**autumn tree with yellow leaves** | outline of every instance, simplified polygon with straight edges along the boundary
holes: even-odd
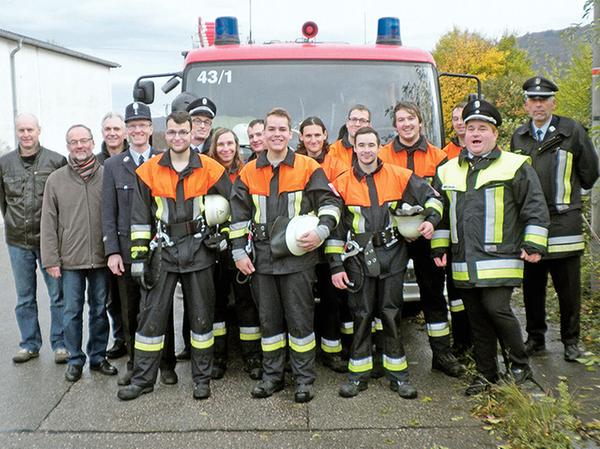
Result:
[[[485,38],[478,34],[456,28],[440,38],[433,52],[439,72],[465,73],[477,76],[482,82],[482,92],[485,98],[495,104],[499,109],[505,121],[511,124],[521,122],[525,117],[521,85],[523,80],[533,75],[531,64],[525,51],[518,48],[515,36],[509,35],[503,37],[497,42]],[[447,135],[452,136],[451,112],[455,105],[467,99],[468,94],[477,92],[475,81],[457,78],[441,77],[440,82],[444,117]]]

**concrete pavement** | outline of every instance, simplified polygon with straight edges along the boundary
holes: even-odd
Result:
[[[382,379],[372,381],[367,391],[352,399],[342,399],[336,394],[343,377],[319,366],[315,400],[307,404],[294,404],[292,386],[266,400],[251,399],[249,392],[254,384],[243,371],[239,358],[232,359],[224,379],[212,382],[212,398],[200,402],[193,399],[189,361],[178,364],[179,384],[174,386],[157,385],[154,392],[131,402],[122,402],[117,399],[116,377],[107,377],[89,371],[86,365],[82,379],[74,385],[64,380],[65,366],[55,365],[47,338],[49,326],[48,300],[42,279],[38,277],[39,304],[44,344],[39,358],[22,365],[12,364],[11,357],[18,348],[18,332],[14,316],[15,293],[5,244],[0,245],[0,286],[0,315],[4,324],[0,328],[0,396],[2,400],[0,411],[0,447],[5,448],[203,448],[308,448],[385,447],[427,449],[439,446],[449,448],[496,448],[496,442],[469,413],[473,403],[463,395],[466,381],[451,379],[430,369],[431,358],[426,334],[421,326],[410,320],[404,321],[411,376],[419,391],[419,398],[412,401],[403,400],[389,390],[388,383]],[[561,349],[553,343],[547,355],[534,361],[543,383],[555,384],[558,375],[567,376],[575,383],[600,384],[597,374],[586,372],[581,365],[569,365],[563,362]],[[125,357],[115,363],[121,371],[125,369]],[[589,410],[598,417],[597,399]]]

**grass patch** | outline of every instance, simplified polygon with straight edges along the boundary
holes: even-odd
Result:
[[[583,440],[597,438],[593,427],[598,425],[593,422],[586,426],[576,416],[579,405],[569,390],[566,382],[560,382],[556,390],[547,392],[539,397],[524,391],[513,383],[505,383],[492,386],[490,392],[476,397],[477,404],[472,412],[474,416],[482,420],[485,424],[484,429],[490,431],[497,439],[507,442],[501,447],[507,449],[566,449],[579,447]]]

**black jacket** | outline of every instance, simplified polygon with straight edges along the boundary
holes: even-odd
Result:
[[[101,152],[96,155],[98,161],[102,166],[106,160],[112,156],[109,152],[106,146],[106,142],[102,142],[101,147]],[[127,152],[129,148],[129,144],[127,140],[123,140],[123,149],[122,153],[118,153],[121,154]]]
[[[128,150],[106,159],[104,166],[102,216],[102,224],[105,255],[118,254],[122,256],[124,263],[131,263],[130,250],[131,243],[130,238],[131,212],[133,193],[137,177],[135,171],[137,167],[129,151]],[[155,150],[151,149],[152,154],[158,154]]]
[[[41,146],[31,167],[26,167],[17,149],[3,155],[0,159],[0,205],[5,223],[5,237],[8,244],[27,249],[38,249],[40,245],[40,232],[41,214],[43,194],[46,181],[50,174],[67,163],[65,157]]]
[[[529,254],[545,252],[549,218],[538,178],[528,162],[528,158],[500,150],[496,147],[490,154],[479,160],[470,160],[467,156],[467,150],[463,149],[458,157],[439,167],[433,187],[444,195],[444,211],[442,221],[434,233],[431,243],[432,257],[441,257],[446,251],[451,253],[453,282],[459,288],[517,286],[522,282],[524,262],[520,258],[521,249],[525,249]]]
[[[550,214],[551,222],[549,233],[547,258],[560,258],[580,254],[584,248],[581,210],[582,206],[581,189],[591,189],[599,175],[598,158],[592,143],[583,127],[572,119],[554,115],[541,144],[534,138],[531,121],[519,127],[512,136],[511,149],[514,153],[523,154],[531,157],[533,167],[538,174]]]

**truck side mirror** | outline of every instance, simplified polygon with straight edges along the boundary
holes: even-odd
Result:
[[[153,103],[155,94],[155,87],[153,81],[146,80],[140,81],[138,80],[134,86],[133,91],[133,97],[134,101],[141,102],[147,104]]]
[[[164,83],[161,89],[165,94],[169,93],[171,91],[180,84],[180,79],[176,76],[171,77],[168,81]]]

